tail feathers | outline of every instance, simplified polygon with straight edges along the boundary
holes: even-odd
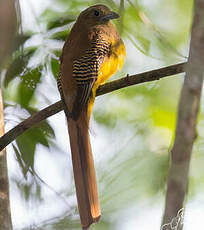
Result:
[[[78,205],[82,226],[84,230],[88,229],[88,228],[92,223],[97,222],[100,218],[101,213],[99,204],[97,187],[96,178],[93,159],[88,129],[86,116],[87,113],[82,112],[78,120],[76,121],[72,119],[68,119],[68,127],[70,139],[72,158],[75,182]]]

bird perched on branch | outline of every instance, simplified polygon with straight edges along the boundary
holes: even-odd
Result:
[[[64,110],[67,118],[71,149],[75,183],[79,211],[81,222],[83,229],[88,229],[91,224],[98,221],[101,215],[100,207],[98,197],[96,178],[89,135],[89,122],[91,113],[95,98],[97,88],[119,69],[122,67],[126,53],[124,44],[111,20],[119,17],[119,15],[111,10],[105,5],[94,5],[81,12],[72,28],[68,37],[64,45],[60,61],[60,70],[58,78],[58,86],[64,106]]]

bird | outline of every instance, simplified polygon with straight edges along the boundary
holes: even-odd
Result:
[[[116,28],[110,20],[119,18],[119,15],[106,6],[98,4],[89,7],[81,12],[77,18],[64,44],[60,58],[60,66],[57,83],[64,109],[68,125],[68,130],[71,149],[72,161],[77,199],[79,212],[82,228],[84,230],[88,229],[91,224],[99,221],[101,214],[94,163],[90,141],[89,130],[90,117],[95,99],[97,89],[101,85],[118,70],[122,68],[126,54],[125,46]]]

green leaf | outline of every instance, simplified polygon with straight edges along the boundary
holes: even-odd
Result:
[[[35,125],[35,129],[43,133],[46,137],[53,138],[55,137],[55,134],[53,129],[50,125],[47,120],[44,120],[39,123],[40,124]],[[26,109],[30,114],[31,115],[32,115],[37,112],[38,112],[38,110],[34,108],[30,107],[26,108]]]
[[[48,30],[63,26],[68,24],[74,21],[75,21],[75,17],[71,16],[65,16],[63,17],[57,17],[53,19],[49,22],[48,21],[47,28]]]
[[[29,199],[32,187],[32,185],[30,186],[25,184],[23,187],[25,198],[27,201]]]
[[[107,113],[100,111],[94,111],[94,119],[98,122],[96,123],[102,124],[109,128],[114,128],[116,124],[117,120],[115,115],[113,114],[108,113],[106,112]]]
[[[140,35],[139,34],[136,38],[137,40],[140,44],[145,53],[148,53],[150,48],[150,40],[146,39],[144,36]]]
[[[59,66],[59,61],[53,58],[51,60],[51,69],[53,74],[56,79],[58,78],[59,68],[60,64]]]
[[[65,41],[69,33],[69,32],[68,28],[67,30],[64,30],[53,34],[51,37],[53,39]]]
[[[36,146],[36,141],[33,136],[30,130],[29,130],[23,134],[16,139],[16,143],[18,147],[20,155],[21,158],[24,164],[23,172],[25,179],[27,174],[29,168],[34,168],[34,157]]]
[[[27,108],[29,105],[35,91],[38,83],[40,82],[41,74],[41,68],[35,68],[35,69],[28,71],[25,75],[21,77],[21,82],[18,87],[17,100],[22,107]]]
[[[36,140],[41,144],[47,147],[49,147],[49,143],[48,138],[55,138],[55,134],[53,129],[49,124],[47,121],[42,121],[41,123],[36,126],[35,127],[33,131],[36,133]]]
[[[41,144],[46,147],[49,147],[49,139],[48,137],[54,136],[54,132],[52,128],[45,122],[43,122],[37,127],[35,127],[28,130],[23,134],[16,139],[16,143],[18,148],[14,147],[14,151],[15,151],[18,162],[22,170],[24,177],[26,178],[27,173],[29,169],[33,169],[34,167],[34,161],[36,146],[37,144]]]
[[[13,61],[10,65],[6,73],[4,82],[4,86],[7,87],[10,82],[11,81],[18,76],[25,70],[29,60],[35,51],[36,49],[36,47],[33,47],[26,50],[23,50],[23,55],[21,52],[20,55],[16,55],[16,56]]]
[[[159,126],[167,128],[173,132],[174,131],[175,131],[176,116],[175,112],[165,110],[161,108],[157,107],[151,107],[152,114],[152,118],[154,122],[155,126]]]
[[[26,168],[24,164],[24,162],[22,158],[21,154],[18,150],[14,144],[12,144],[12,146],[15,152],[17,159],[19,165],[25,178],[26,178],[27,169]]]
[[[24,197],[26,201],[29,201],[31,199],[35,199],[36,201],[36,197],[39,201],[42,201],[41,192],[41,188],[37,181],[33,178],[28,178],[32,180],[27,181],[23,180],[19,181],[14,179],[14,181],[16,184],[16,185],[21,192],[21,193]]]

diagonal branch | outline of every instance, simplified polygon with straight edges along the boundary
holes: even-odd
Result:
[[[127,75],[126,77],[107,83],[99,87],[96,94],[98,96],[109,93],[116,90],[130,86],[147,82],[158,80],[162,78],[177,74],[184,72],[184,70],[186,63],[179,63],[181,64],[177,64],[170,66],[150,71],[139,74],[131,75],[132,76]],[[63,106],[61,101],[59,101],[55,103],[36,113],[25,120],[9,131],[6,134],[0,138],[0,150],[1,150],[14,140],[20,135],[28,129],[45,119],[59,112],[63,109]]]

